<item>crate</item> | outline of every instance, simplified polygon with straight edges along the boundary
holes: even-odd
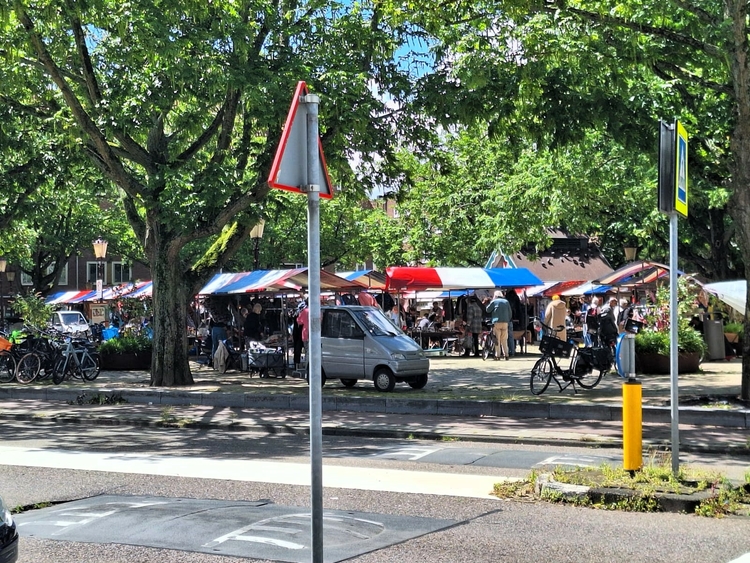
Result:
[[[539,349],[541,353],[558,357],[569,358],[575,348],[575,345],[560,339],[544,335],[540,342]]]

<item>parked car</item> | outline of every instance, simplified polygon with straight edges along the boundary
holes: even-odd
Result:
[[[18,559],[18,549],[19,537],[17,532],[16,525],[9,510],[0,497],[0,563],[15,563]]]
[[[91,333],[88,321],[80,311],[58,311],[53,313],[51,320],[51,324],[54,329],[67,334],[77,334],[89,336]]]
[[[415,389],[422,389],[428,382],[429,361],[420,345],[401,331],[378,308],[362,306],[334,306],[321,308],[322,374],[325,379],[339,379],[347,387],[354,386],[359,379],[371,380],[378,391],[392,391],[397,382],[404,382]]]

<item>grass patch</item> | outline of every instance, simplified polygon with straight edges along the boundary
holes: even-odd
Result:
[[[734,484],[718,473],[698,470],[687,466],[682,466],[676,476],[672,471],[670,455],[652,454],[651,458],[641,471],[631,472],[604,464],[598,467],[556,467],[548,475],[533,471],[528,478],[518,482],[496,484],[492,494],[500,498],[532,498],[543,501],[610,510],[653,512],[662,510],[661,502],[678,497],[686,500],[684,505],[694,507],[691,511],[700,516],[718,518],[730,515],[750,516],[750,471],[745,476],[746,483],[740,485]],[[570,491],[552,486],[541,486],[548,483],[582,486],[581,492]]]

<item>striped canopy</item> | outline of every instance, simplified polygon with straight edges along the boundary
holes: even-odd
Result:
[[[416,267],[389,267],[386,272],[388,289],[409,290],[419,291],[433,289],[471,289],[494,288],[526,287],[541,284],[541,280],[527,269],[523,268],[497,268],[493,269],[477,268],[438,268]]]
[[[234,294],[254,292],[298,292],[306,290],[309,286],[308,269],[303,267],[296,269],[257,271],[229,274],[216,274],[198,293],[202,295],[221,294]],[[320,276],[320,286],[322,291],[345,291],[366,289],[366,286],[356,281],[348,280],[321,269]]]
[[[639,260],[628,264],[609,274],[593,281],[595,284],[615,286],[638,286],[652,283],[661,278],[669,275],[670,267],[656,262],[644,260]],[[684,273],[678,270],[678,276]]]
[[[384,290],[386,287],[386,275],[381,272],[373,270],[358,270],[360,271],[340,272],[335,273],[338,276],[351,281],[356,281],[364,285],[369,289]]]

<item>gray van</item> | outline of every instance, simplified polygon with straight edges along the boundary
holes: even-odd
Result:
[[[321,308],[322,380],[339,378],[344,386],[353,387],[359,379],[372,380],[376,389],[380,391],[392,391],[397,382],[404,382],[415,389],[422,389],[428,382],[429,361],[420,345],[401,331],[377,307],[355,306],[331,306]]]

